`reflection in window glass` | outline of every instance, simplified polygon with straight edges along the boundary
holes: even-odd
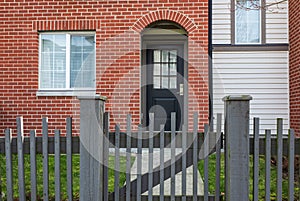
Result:
[[[78,87],[94,87],[95,65],[95,50],[94,35],[82,33],[83,34],[63,33],[46,33],[42,33],[40,37],[40,42],[41,48],[40,52],[39,79],[39,87],[42,89],[68,89]]]
[[[177,77],[170,77],[170,87],[168,88],[175,89],[177,88]]]
[[[177,50],[154,50],[153,53],[153,87],[157,89],[176,89],[177,87]]]
[[[260,25],[261,27],[260,20],[260,12],[261,12],[259,8],[260,4],[260,0],[236,0],[235,21],[235,42],[238,43],[260,43],[260,30],[261,32]]]
[[[154,64],[154,68],[153,73],[155,75],[160,75],[160,64]]]
[[[177,73],[177,64],[175,63],[171,63],[170,66],[170,75],[176,75]]]
[[[159,89],[160,87],[160,77],[153,77],[153,86],[155,89]]]
[[[168,75],[168,64],[162,64],[162,75]]]
[[[162,77],[162,86],[160,87],[167,89],[168,87],[169,89],[168,82],[169,77]]]
[[[177,50],[171,50],[170,53],[170,62],[177,62]]]
[[[167,50],[162,50],[162,62],[168,62],[168,57],[169,51]]]
[[[160,50],[154,50],[154,62],[160,62]]]
[[[63,34],[57,34],[55,35],[41,35],[42,48],[41,55],[40,80],[40,84],[41,88],[66,88],[66,67],[65,69],[66,61],[66,36]]]

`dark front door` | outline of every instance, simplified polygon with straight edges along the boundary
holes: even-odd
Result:
[[[146,63],[147,61],[146,70],[147,87],[146,109],[147,113],[154,113],[155,120],[154,123],[155,130],[159,130],[161,124],[165,125],[165,130],[170,131],[171,129],[171,113],[174,112],[176,113],[176,130],[180,130],[183,123],[183,99],[183,81],[184,64],[183,45],[152,45],[147,47],[146,58],[147,56]],[[149,117],[150,116],[146,115],[147,125],[149,124]]]

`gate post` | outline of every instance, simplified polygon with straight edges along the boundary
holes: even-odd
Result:
[[[223,98],[225,109],[225,176],[225,197],[227,201],[232,201],[249,200],[249,103],[252,97],[248,95],[242,95],[238,96],[227,96]]]
[[[77,97],[80,101],[80,201],[102,201],[103,197],[102,193],[103,169],[103,156],[102,152],[103,146],[103,118],[105,102],[105,98],[98,95],[83,97]]]

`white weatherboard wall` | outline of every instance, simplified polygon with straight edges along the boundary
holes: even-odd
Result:
[[[274,5],[267,8],[266,10],[266,43],[287,43],[289,42],[288,37],[288,1],[277,4]],[[269,5],[277,1],[278,3],[278,0],[266,0],[267,5]]]
[[[229,0],[212,0],[213,4],[212,25],[213,34],[212,39],[212,43],[215,44],[230,44],[231,40],[231,14],[230,9],[231,1]]]
[[[213,52],[213,93],[214,100],[213,104],[214,116],[218,113],[224,113],[224,103],[222,100],[223,97],[229,95],[238,95],[243,94],[250,95],[254,98],[250,103],[250,134],[253,134],[252,127],[253,117],[260,117],[260,133],[263,134],[265,129],[272,129],[272,134],[276,134],[276,118],[284,118],[284,133],[287,134],[287,130],[289,127],[289,101],[288,68],[288,52],[284,51],[270,51],[262,52],[256,51],[250,52]]]

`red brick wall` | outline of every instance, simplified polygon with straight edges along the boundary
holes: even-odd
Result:
[[[78,133],[78,113],[79,103],[76,97],[37,96],[38,86],[38,31],[73,30],[80,31],[93,29],[96,33],[96,65],[97,93],[107,97],[106,110],[111,112],[112,124],[117,122],[123,125],[127,113],[131,113],[135,124],[139,123],[141,102],[140,83],[141,72],[140,67],[141,58],[140,53],[140,32],[149,24],[158,20],[170,20],[178,23],[188,31],[189,41],[188,57],[189,63],[188,71],[189,81],[189,108],[190,118],[194,110],[200,113],[199,120],[206,123],[208,118],[208,63],[207,59],[208,33],[208,0],[134,0],[120,1],[76,0],[63,1],[33,0],[5,0],[0,3],[0,89],[1,93],[0,102],[0,135],[6,127],[15,128],[15,118],[23,115],[24,121],[25,135],[32,129],[41,130],[41,117],[48,116],[49,122],[50,134],[53,134],[53,129],[64,129],[66,116],[73,116],[75,124],[73,132]]]
[[[295,1],[289,1],[289,23],[290,31],[289,35],[290,41],[290,122],[291,128],[295,129],[296,134],[299,136],[300,134],[300,27],[300,16],[299,9],[300,11],[300,6],[299,2],[294,0]]]

